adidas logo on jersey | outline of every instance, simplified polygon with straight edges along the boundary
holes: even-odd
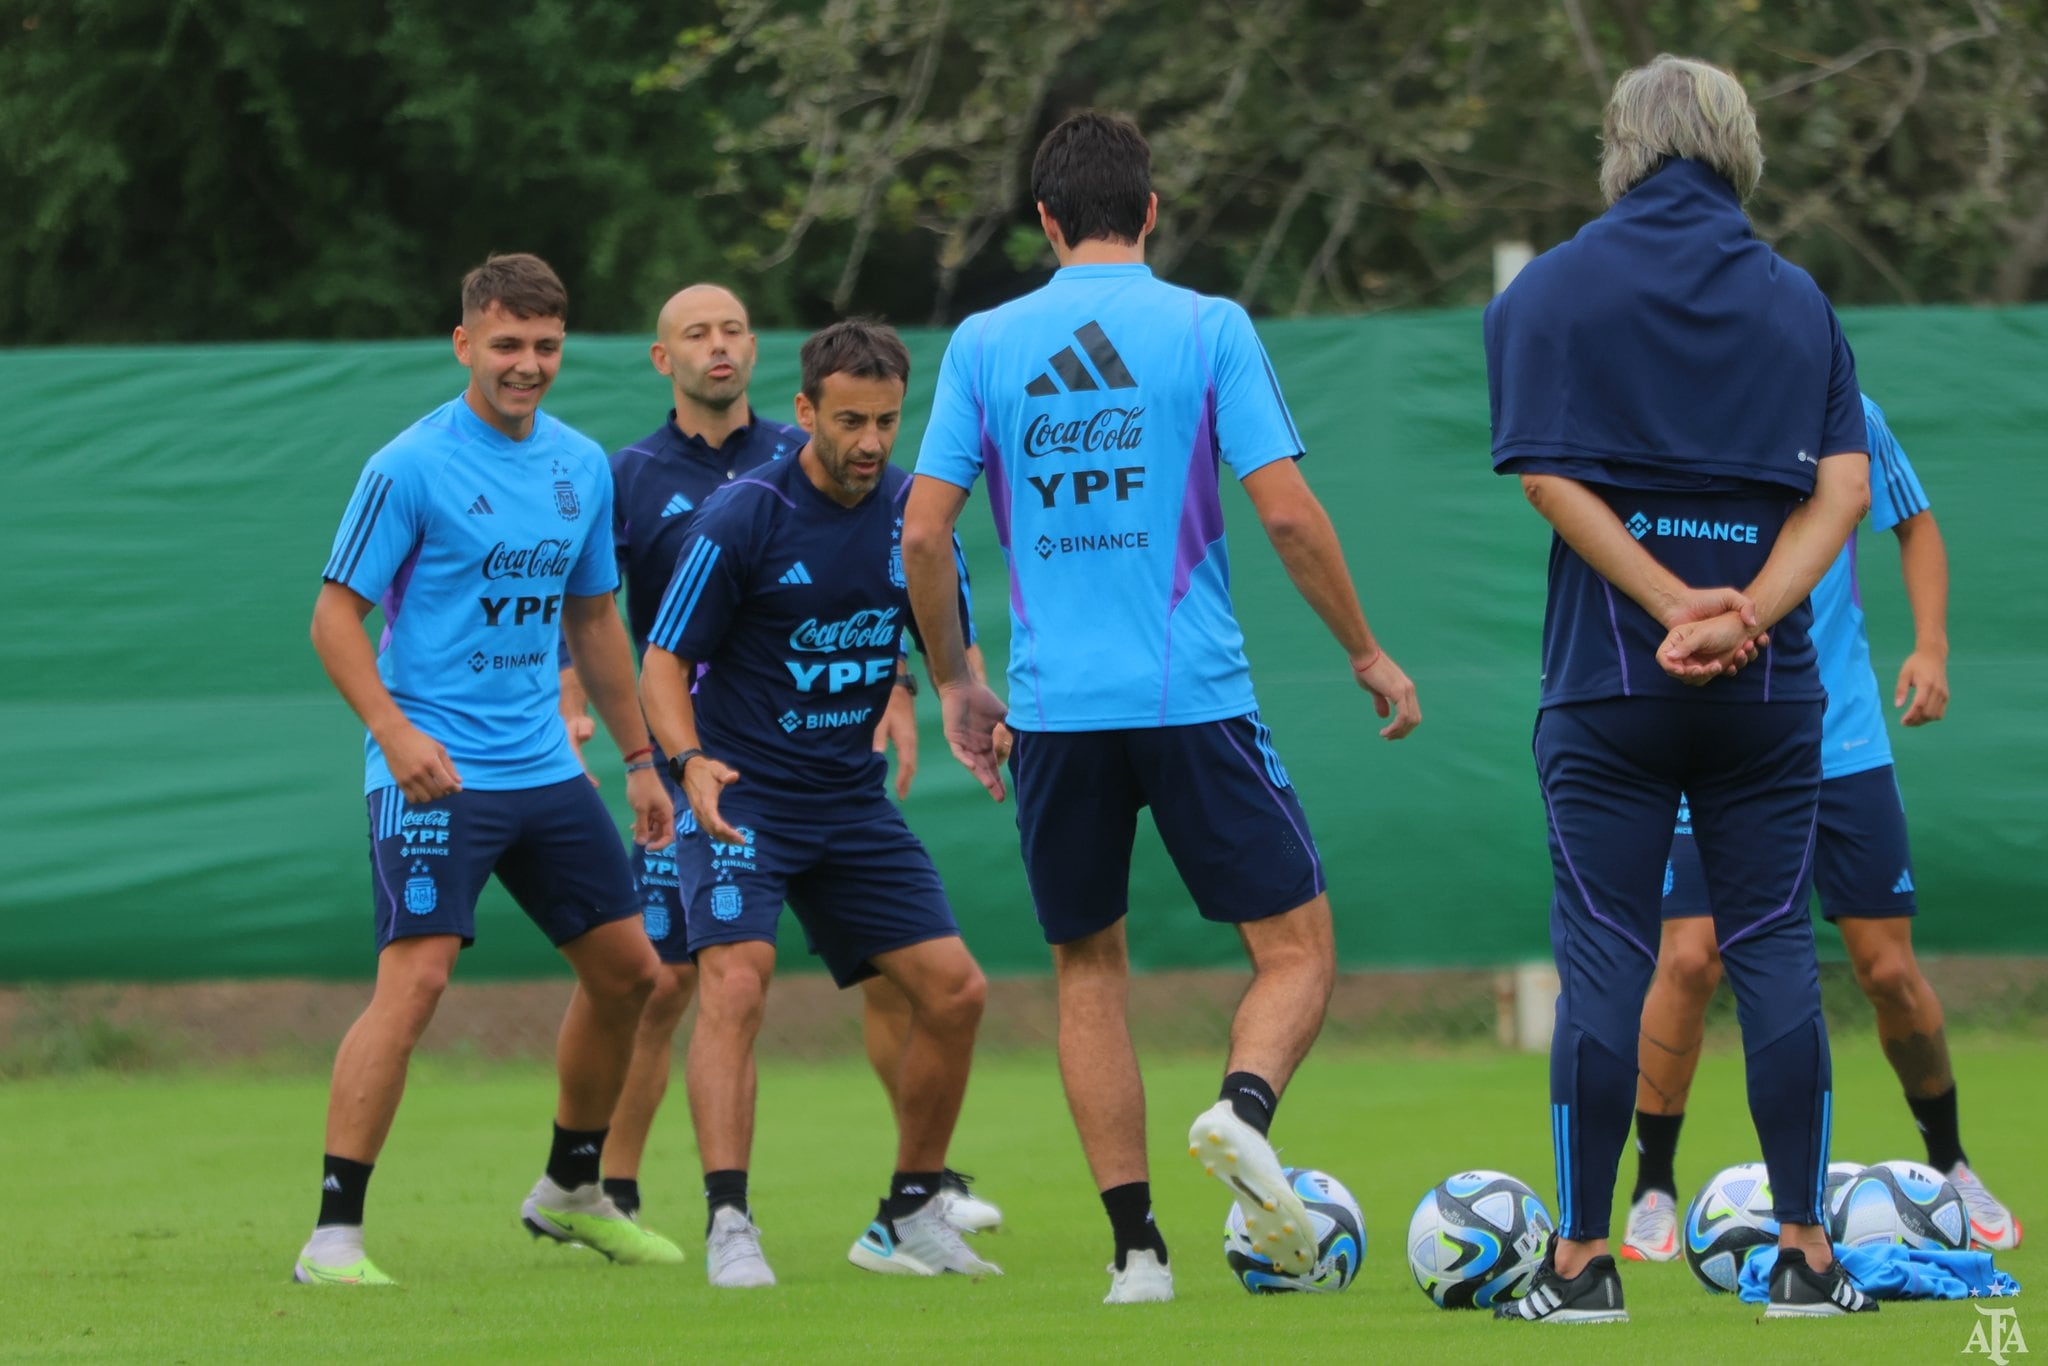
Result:
[[[663,518],[670,517],[693,510],[693,505],[682,493],[675,493],[663,508],[661,514]]]
[[[494,510],[485,495],[479,494],[466,510],[469,515],[494,515]]]
[[[1099,323],[1091,321],[1075,331],[1073,335],[1094,365],[1096,373],[1092,373],[1072,347],[1064,348],[1049,359],[1050,372],[1041,372],[1026,385],[1027,396],[1046,397],[1065,392],[1081,392],[1102,389],[1135,389],[1138,385]],[[1099,385],[1096,380],[1097,372],[1102,377]]]
[[[1915,887],[1909,869],[1902,870],[1892,889],[1893,894],[1898,895],[1914,893]]]
[[[813,583],[811,576],[802,562],[798,561],[791,565],[780,577],[778,581],[786,585],[807,585]]]

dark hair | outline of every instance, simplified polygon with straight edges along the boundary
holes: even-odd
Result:
[[[1070,117],[1045,136],[1035,155],[1031,177],[1032,198],[1043,204],[1070,248],[1094,237],[1126,244],[1137,242],[1143,232],[1151,189],[1149,146],[1137,127],[1125,119],[1090,111]]]
[[[910,372],[910,356],[904,343],[893,329],[873,318],[852,317],[825,327],[807,339],[801,349],[801,392],[815,405],[820,399],[824,381],[835,373],[862,379],[895,379],[907,384]]]
[[[494,303],[517,319],[566,318],[568,298],[565,286],[550,266],[539,257],[528,253],[493,254],[463,278],[461,294],[464,317],[481,315]]]

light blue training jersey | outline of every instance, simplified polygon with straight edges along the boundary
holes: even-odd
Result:
[[[1221,462],[1239,478],[1304,450],[1263,347],[1241,306],[1158,281],[1143,264],[1066,266],[1042,289],[963,322],[947,346],[916,471],[968,489],[985,472],[993,517],[1010,575],[1009,725],[1030,731],[1083,731],[1195,724],[1242,715],[1257,709],[1239,627],[1233,615],[1219,484]]]
[[[322,577],[380,605],[386,621],[378,656],[381,680],[410,722],[446,748],[466,789],[507,790],[541,786],[582,775],[558,711],[557,643],[564,595],[609,597],[619,584],[611,539],[613,485],[605,454],[596,443],[542,412],[527,439],[516,443],[479,419],[460,395],[418,421],[368,460],[343,518]],[[366,735],[366,794],[394,784],[375,739]]]
[[[1814,613],[1812,634],[1819,653],[1819,667],[1828,702],[1823,724],[1823,779],[1844,777],[1893,763],[1879,685],[1873,670],[1858,582],[1857,537],[1852,534],[1842,552],[1810,594]],[[1874,532],[1886,532],[1929,507],[1927,496],[1878,405],[1866,396],[1862,400],[1868,430],[1871,502],[1866,524]]]

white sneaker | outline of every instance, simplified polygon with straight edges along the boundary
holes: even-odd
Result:
[[[1205,1172],[1223,1182],[1244,1213],[1246,1227],[1257,1251],[1282,1272],[1297,1275],[1313,1272],[1317,1258],[1314,1230],[1302,1200],[1292,1188],[1267,1138],[1237,1116],[1229,1101],[1220,1101],[1197,1117],[1189,1132],[1190,1154],[1202,1163]]]
[[[2022,1236],[2020,1221],[1990,1193],[1977,1175],[1965,1163],[1959,1163],[1946,1174],[1963,1197],[1969,1216],[1971,1246],[1987,1250],[2008,1250],[2018,1247]]]
[[[937,1276],[950,1272],[974,1276],[1002,1274],[999,1267],[977,1256],[965,1245],[959,1230],[949,1223],[939,1197],[934,1197],[909,1216],[892,1221],[877,1217],[851,1247],[847,1259],[857,1267],[884,1274]]]
[[[1107,1268],[1111,1274],[1111,1287],[1103,1302],[1109,1304],[1168,1302],[1174,1298],[1172,1275],[1168,1264],[1149,1249],[1129,1251],[1124,1270],[1118,1270],[1113,1263]]]
[[[1677,1258],[1680,1251],[1677,1236],[1678,1214],[1674,1196],[1653,1189],[1631,1206],[1620,1252],[1625,1259],[1648,1262],[1670,1262]]]
[[[948,1168],[943,1173],[938,1198],[944,1203],[944,1217],[954,1228],[964,1233],[977,1233],[1001,1229],[1003,1219],[1000,1208],[971,1192],[972,1177]]]
[[[721,1205],[714,1214],[706,1243],[706,1267],[710,1286],[724,1288],[744,1288],[774,1286],[776,1279],[762,1251],[759,1228],[752,1224],[748,1214],[731,1205]]]

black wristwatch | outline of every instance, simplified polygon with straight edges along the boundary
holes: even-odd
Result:
[[[914,698],[918,695],[919,689],[915,676],[908,670],[898,672],[895,678],[895,686],[903,688]]]
[[[702,748],[690,748],[668,758],[667,769],[672,782],[678,787],[682,787],[684,783],[684,773],[688,762],[695,758],[706,757]]]

